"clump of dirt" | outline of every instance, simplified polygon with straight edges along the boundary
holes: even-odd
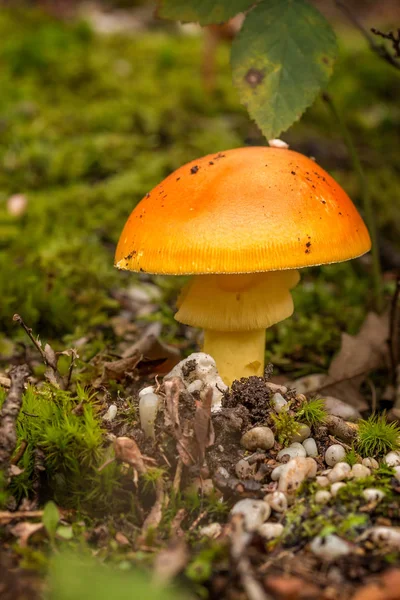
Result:
[[[270,404],[270,400],[273,394],[271,390],[267,387],[265,378],[254,376],[234,381],[230,389],[225,392],[222,402],[223,408],[232,408],[241,405],[247,409],[249,414],[250,424],[253,426],[264,423],[268,420],[268,415],[271,409]]]

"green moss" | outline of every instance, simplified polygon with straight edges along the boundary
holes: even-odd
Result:
[[[357,442],[357,449],[363,457],[372,457],[381,456],[391,451],[396,450],[400,447],[400,428],[396,422],[388,423],[385,415],[373,415],[366,420],[359,421],[358,437]]]
[[[327,416],[327,412],[324,405],[324,400],[319,398],[313,398],[313,399],[305,401],[297,412],[296,415],[296,420],[307,423],[311,427],[321,424],[325,421]]]
[[[273,422],[273,424],[275,435],[279,442],[279,443],[284,445],[290,442],[293,436],[299,432],[300,428],[300,424],[296,420],[296,416],[292,415],[289,411],[283,411],[277,414],[271,411],[270,416]]]

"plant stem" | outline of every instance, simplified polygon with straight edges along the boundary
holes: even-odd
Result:
[[[381,267],[380,262],[376,221],[374,214],[373,205],[366,176],[357,151],[348,128],[345,122],[337,108],[332,98],[328,93],[323,93],[323,99],[330,109],[338,125],[344,141],[347,147],[354,169],[357,173],[366,221],[371,236],[372,244],[371,254],[372,258],[372,279],[374,294],[374,302],[377,310],[381,311],[383,307],[383,297],[381,281]]]

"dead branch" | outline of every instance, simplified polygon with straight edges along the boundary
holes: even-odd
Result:
[[[9,374],[11,382],[10,389],[0,412],[0,468],[7,470],[9,469],[11,457],[15,449],[17,440],[16,431],[16,423],[22,404],[22,396],[24,391],[25,381],[30,373],[27,365],[21,365],[12,368]]]
[[[382,37],[382,38],[391,42],[395,57],[398,58],[400,57],[400,27],[397,31],[397,38],[395,33],[391,31],[387,33],[385,33],[375,28],[371,28],[371,32],[376,35]]]
[[[339,417],[329,415],[326,419],[324,423],[328,430],[329,434],[350,445],[353,443],[357,435],[358,429],[356,425],[348,423]]]
[[[400,70],[400,63],[388,50],[383,44],[377,44],[374,39],[359,21],[350,8],[347,2],[340,0],[335,0],[336,5],[365,38],[369,45],[371,50],[393,67]]]

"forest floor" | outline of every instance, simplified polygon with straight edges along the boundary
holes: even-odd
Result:
[[[126,274],[113,269],[113,252],[123,225],[134,205],[173,169],[200,155],[263,141],[239,104],[230,80],[227,47],[218,48],[218,80],[214,93],[206,93],[201,78],[202,39],[161,25],[135,34],[96,35],[85,22],[58,22],[38,12],[1,10],[0,21],[0,406],[10,397],[10,385],[21,400],[10,470],[0,479],[0,593],[2,600],[35,599],[45,593],[55,600],[129,598],[134,588],[137,598],[216,598],[260,600],[320,598],[394,599],[399,583],[400,529],[398,472],[384,460],[390,447],[366,449],[362,442],[362,421],[378,408],[396,419],[389,349],[395,342],[388,320],[400,264],[398,244],[400,149],[399,78],[352,33],[341,37],[341,52],[329,90],[347,121],[365,167],[379,227],[386,310],[381,316],[374,311],[368,258],[306,271],[294,292],[295,315],[268,331],[267,362],[274,364],[273,374],[236,383],[223,397],[221,412],[211,412],[208,397],[189,393],[190,368],[182,383],[162,379],[179,360],[199,349],[198,333],[173,321],[174,304],[183,279]],[[336,125],[322,99],[284,137],[293,149],[315,157],[346,189],[362,211],[358,183]],[[316,446],[313,458],[298,450],[295,480],[271,475],[288,458],[278,453],[298,438],[300,425],[307,426]],[[138,391],[153,384],[162,401],[155,425],[155,443],[140,428]],[[316,396],[341,398],[349,404],[348,412],[337,418],[308,401]],[[259,426],[272,429],[275,443],[266,450],[243,441],[243,434]],[[334,443],[344,448],[345,475],[332,475],[324,453]],[[275,393],[288,403],[286,418],[274,410]],[[232,508],[245,499],[254,504],[241,510]],[[327,388],[328,377],[342,384]]]

